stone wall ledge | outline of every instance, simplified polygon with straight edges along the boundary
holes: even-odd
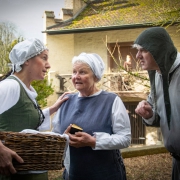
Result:
[[[168,152],[164,146],[165,145],[153,145],[145,146],[146,145],[139,147],[130,147],[123,149],[121,149],[121,153],[123,158],[129,158],[143,156],[151,155],[156,154],[164,153],[168,153]]]

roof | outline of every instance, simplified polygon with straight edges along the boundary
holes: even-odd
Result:
[[[51,33],[66,33],[88,31],[93,31],[106,30],[115,29],[128,28],[144,26],[150,25],[163,20],[152,11],[147,11],[147,9],[145,6],[141,6],[138,4],[130,3],[127,1],[121,1],[113,3],[111,2],[113,1],[105,0],[104,1],[92,2],[88,4],[86,8],[78,15],[74,18],[72,18],[69,20],[63,21],[53,26],[47,27],[47,30],[44,32]]]

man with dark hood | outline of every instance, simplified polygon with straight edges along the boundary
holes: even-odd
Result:
[[[141,33],[135,41],[133,46],[138,50],[136,58],[139,59],[143,70],[147,70],[149,75],[150,80],[151,90],[149,95],[147,101],[141,101],[138,105],[135,111],[143,118],[143,122],[148,126],[153,126],[161,128],[164,144],[167,149],[173,157],[173,161],[172,180],[180,180],[180,116],[180,103],[179,99],[180,89],[180,53],[178,53],[169,35],[165,29],[161,27],[153,27],[147,29]]]

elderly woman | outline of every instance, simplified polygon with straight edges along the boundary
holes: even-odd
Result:
[[[111,180],[125,180],[126,178],[125,168],[123,162],[119,149],[125,148],[129,146],[131,139],[131,131],[129,117],[121,100],[116,94],[108,92],[98,89],[96,84],[102,77],[104,69],[104,62],[98,54],[90,54],[82,53],[78,56],[73,58],[72,63],[73,64],[72,81],[75,88],[79,92],[69,95],[69,99],[63,104],[56,114],[53,121],[53,131],[61,134],[65,132],[69,135],[69,146],[67,149],[64,163],[66,168],[64,175],[64,179],[77,180],[98,180],[102,179]],[[70,132],[72,124],[75,124],[83,129],[83,132],[76,132],[75,134],[71,134]]]
[[[32,38],[16,44],[10,53],[9,57],[12,64],[12,68],[11,72],[6,75],[0,83],[0,131],[11,131],[18,132],[27,129],[50,130],[50,115],[54,113],[59,107],[67,98],[62,99],[63,95],[58,99],[54,105],[41,111],[41,110],[36,101],[37,94],[35,90],[31,85],[32,80],[43,80],[45,75],[50,67],[48,60],[48,50],[39,39]],[[0,142],[0,179],[7,180],[15,179],[20,180],[47,180],[48,178],[47,171],[25,171],[17,173],[12,164],[12,159],[14,158],[18,161],[22,163],[23,161],[15,152],[7,148]]]

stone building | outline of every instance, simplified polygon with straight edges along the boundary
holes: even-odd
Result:
[[[49,72],[49,79],[52,79],[53,85],[56,93],[48,100],[50,104],[55,101],[59,93],[66,90],[72,90],[71,84],[67,85],[70,80],[71,68],[72,68],[71,63],[73,56],[78,55],[82,52],[93,53],[99,54],[104,60],[106,67],[105,73],[111,78],[110,87],[112,84],[112,77],[117,80],[114,84],[116,88],[110,90],[118,93],[128,108],[128,112],[131,112],[131,123],[134,135],[134,144],[155,144],[158,142],[157,129],[145,127],[135,114],[134,109],[139,100],[146,99],[147,94],[144,94],[144,89],[138,89],[139,85],[136,85],[135,89],[126,89],[126,85],[123,78],[118,79],[119,72],[121,75],[125,72],[121,72],[120,68],[125,60],[126,55],[130,54],[133,61],[131,70],[136,71],[138,62],[136,58],[135,59],[136,50],[131,48],[133,42],[140,33],[147,28],[152,26],[152,23],[158,22],[161,19],[153,13],[148,12],[147,10],[139,5],[123,0],[112,1],[74,0],[65,0],[65,5],[61,12],[62,19],[55,18],[53,11],[45,11],[43,18],[44,22],[44,41],[50,50],[49,54],[50,58],[51,68]],[[176,33],[176,26],[172,25],[167,28],[167,30],[170,34],[175,45],[180,52],[180,41],[178,37],[180,34]],[[117,87],[118,82],[123,86]],[[114,61],[113,57],[117,60],[118,64]],[[134,121],[135,118],[138,121]]]

